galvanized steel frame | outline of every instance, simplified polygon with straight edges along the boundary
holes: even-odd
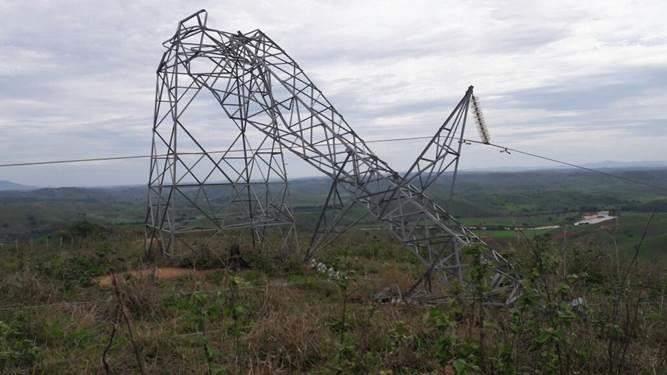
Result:
[[[189,77],[188,83],[198,92],[203,89],[213,95],[226,115],[238,123],[242,138],[247,125],[260,132],[271,145],[271,153],[282,159],[282,150],[287,149],[333,180],[332,189],[342,189],[353,203],[365,207],[371,215],[383,223],[424,264],[426,272],[422,280],[429,281],[434,274],[445,284],[453,278],[462,282],[464,277],[462,248],[472,245],[485,247],[484,261],[491,262],[495,271],[492,287],[499,303],[511,303],[519,293],[519,284],[508,261],[488,246],[427,195],[426,189],[445,171],[458,165],[462,135],[472,94],[472,86],[467,92],[409,170],[402,176],[375,154],[357,134],[293,59],[279,46],[260,30],[232,33],[209,28],[206,24],[206,12],[202,10],[181,21],[175,35],[165,43],[166,51],[158,69],[158,80],[147,216],[147,239],[151,246],[156,239],[164,251],[171,251],[176,233],[173,225],[174,209],[172,197],[179,189],[176,168],[179,163],[177,144],[179,131],[190,136],[187,128],[179,122],[180,113],[190,105],[185,94],[179,94],[179,73]],[[252,219],[244,225],[256,231],[268,225],[289,225],[293,234],[293,216],[286,205],[286,192],[278,207],[258,220]],[[171,115],[169,135],[164,136],[161,105],[164,101],[169,104],[164,116]],[[228,180],[235,190],[241,191],[253,181],[242,177]],[[329,235],[334,225],[322,233],[315,232],[307,256],[312,256],[317,247],[312,244],[323,242],[317,237]],[[257,157],[259,147],[245,157],[247,171],[253,157]],[[208,71],[198,71],[192,67],[202,62],[209,67]],[[213,156],[201,147],[201,157],[214,161]],[[286,171],[280,170],[278,174],[287,188]],[[228,154],[224,154],[214,166],[222,172],[220,165]],[[205,186],[208,182],[202,179],[197,187]],[[325,215],[329,204],[325,204],[321,218]],[[225,227],[217,224],[217,232]]]

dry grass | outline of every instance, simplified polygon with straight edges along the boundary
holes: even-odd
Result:
[[[251,359],[253,365],[275,370],[283,369],[289,372],[298,371],[305,371],[318,362],[323,360],[330,351],[333,339],[324,326],[322,313],[320,309],[308,306],[299,309],[293,308],[289,310],[273,310],[257,321],[244,339],[249,353],[253,353]]]
[[[352,275],[345,290],[344,283],[296,264],[275,263],[274,254],[256,254],[257,259],[250,259],[252,269],[238,272],[227,270],[194,271],[190,268],[164,267],[154,273],[152,269],[141,268],[137,271],[117,274],[125,307],[129,313],[148,373],[246,373],[250,374],[299,373],[454,373],[454,360],[463,359],[474,365],[480,361],[475,344],[480,332],[479,315],[473,308],[463,306],[431,308],[426,306],[378,304],[372,296],[388,287],[406,291],[417,277],[415,263],[384,258],[369,251],[367,256],[328,255],[332,264]],[[89,276],[87,268],[51,268],[58,272],[44,273],[35,268],[10,271],[0,277],[0,293],[9,305],[37,305],[30,308],[9,308],[0,314],[0,321],[12,324],[19,336],[32,341],[38,352],[34,359],[4,368],[0,363],[0,372],[73,373],[103,373],[101,354],[108,341],[115,315],[116,301],[108,277],[98,277],[93,285],[80,283],[78,279],[68,279],[71,285],[65,287],[62,270],[74,270]],[[641,316],[643,324],[629,351],[635,369],[657,374],[667,366],[664,310],[642,304],[641,310],[656,316]],[[528,350],[541,330],[512,337],[512,313],[487,310],[488,355],[499,357],[497,349],[517,337],[511,360],[520,363],[515,369],[541,369],[539,351]],[[136,373],[138,369],[126,327],[121,325],[109,353],[109,362],[114,373]],[[588,320],[569,326],[595,350],[588,361],[599,363],[598,369],[604,369],[604,344]],[[580,293],[595,310],[609,297],[587,286],[586,293]],[[434,311],[447,315],[451,328],[439,326],[430,318]],[[143,263],[126,259],[118,262],[129,268]],[[599,272],[587,266],[587,271],[605,275],[602,263]],[[377,254],[392,253],[378,245]],[[663,285],[664,277],[650,284]],[[90,301],[81,305],[64,301]],[[441,339],[452,339],[449,348]],[[604,280],[599,278],[595,287],[599,288]],[[83,267],[89,263],[74,263]]]
[[[197,278],[202,279],[215,270],[197,270],[190,268],[168,267],[155,267],[147,269],[134,270],[118,273],[117,278],[122,280],[143,279],[165,280],[169,280],[185,278]],[[93,280],[97,285],[103,288],[111,288],[112,284],[112,279],[110,275],[105,275],[103,276],[97,277]]]
[[[44,304],[63,300],[62,292],[57,283],[42,277],[37,273],[30,271],[21,271],[2,276],[0,280],[0,294],[4,301],[12,301],[12,304],[23,304],[27,305],[38,304]]]

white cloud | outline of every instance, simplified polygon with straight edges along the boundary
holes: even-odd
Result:
[[[380,138],[432,133],[471,83],[481,98],[494,139],[565,159],[589,162],[604,160],[665,160],[665,131],[659,127],[666,122],[667,97],[662,93],[667,72],[667,28],[662,16],[667,10],[665,2],[595,1],[540,2],[372,1],[208,1],[196,3],[171,1],[98,2],[4,1],[0,6],[0,47],[4,53],[0,66],[0,149],[7,150],[2,160],[32,160],[104,154],[148,153],[156,66],[162,51],[161,42],[172,36],[178,20],[202,7],[209,9],[209,26],[231,31],[261,28],[295,58],[362,136]],[[34,184],[63,185],[86,182],[91,169],[72,167],[57,170],[4,169],[1,177]],[[126,173],[100,171],[90,184],[144,182],[147,163],[125,163]],[[422,146],[417,142],[401,145],[371,145],[382,156],[388,156],[398,169]],[[463,166],[489,163],[472,152]],[[312,172],[299,165],[291,175],[302,176]],[[618,152],[619,139],[623,144],[623,154]]]

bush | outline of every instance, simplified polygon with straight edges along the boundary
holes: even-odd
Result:
[[[39,271],[47,276],[57,280],[63,281],[65,289],[70,289],[76,286],[91,286],[93,282],[93,278],[104,274],[109,271],[110,266],[106,258],[102,253],[95,256],[85,255],[87,256],[68,256],[58,255],[36,267]]]
[[[35,361],[39,352],[39,349],[34,341],[26,337],[21,326],[3,321],[0,321],[0,369],[4,371],[17,367],[22,367],[31,366]]]

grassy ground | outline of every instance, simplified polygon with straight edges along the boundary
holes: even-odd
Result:
[[[4,372],[79,373],[104,372],[103,355],[112,373],[137,373],[142,365],[146,373],[416,373],[433,372],[456,373],[558,373],[638,372],[657,373],[665,369],[667,325],[664,298],[667,287],[664,267],[643,263],[631,269],[633,281],[618,284],[617,259],[604,248],[569,246],[565,250],[541,239],[507,241],[508,254],[525,277],[523,298],[513,307],[500,309],[480,305],[476,296],[484,287],[451,291],[452,300],[443,306],[378,303],[373,296],[387,289],[405,291],[420,275],[420,268],[402,247],[380,233],[356,232],[342,238],[335,246],[319,255],[318,260],[349,276],[343,280],[305,266],[298,257],[285,257],[270,250],[260,254],[241,247],[250,267],[239,272],[225,267],[228,244],[223,241],[202,254],[157,263],[209,270],[190,273],[183,278],[166,280],[123,278],[123,270],[147,268],[153,264],[143,260],[141,232],[126,228],[87,227],[62,247],[36,242],[31,247],[2,248],[0,291],[4,297],[0,309],[0,366]],[[131,327],[117,314],[118,300],[113,288],[101,287],[92,280],[113,270],[118,273],[120,300]],[[569,302],[581,296],[587,304],[575,309]],[[484,281],[484,266],[473,265]]]
[[[303,254],[278,252],[271,244],[262,252],[252,251],[247,241],[241,241],[241,252],[250,267],[235,271],[229,256],[234,236],[174,259],[146,259],[143,255],[143,229],[137,224],[143,220],[144,189],[49,189],[33,193],[0,193],[0,296],[0,368],[2,373],[105,373],[104,357],[112,373],[160,373],[644,373],[654,374],[667,372],[667,315],[664,297],[667,291],[667,215],[662,194],[569,172],[471,174],[461,177],[457,199],[448,207],[469,226],[529,226],[561,225],[560,229],[535,231],[481,230],[477,233],[510,259],[522,277],[523,295],[513,306],[499,309],[481,303],[488,292],[489,269],[472,254],[466,256],[468,288],[453,284],[447,291],[450,298],[445,305],[379,303],[376,294],[399,298],[424,272],[412,255],[383,231],[354,231],[338,239],[332,248],[318,254],[318,260],[337,271],[318,272],[302,262]],[[307,241],[328,183],[322,180],[309,180],[294,184],[295,209],[302,242]],[[618,222],[577,228],[570,225],[584,210],[619,208]],[[187,267],[187,275],[178,279],[126,278],[122,272],[159,266]],[[96,284],[94,279],[112,272],[118,274],[119,286],[116,290]],[[644,179],[654,177],[663,184],[667,175],[662,170],[627,176]],[[446,203],[445,185],[434,187],[433,196]],[[642,236],[651,211],[658,209],[643,241]],[[642,241],[636,262],[632,254]],[[340,270],[347,278],[334,277]]]
[[[507,217],[491,217],[468,219],[463,220],[467,225],[486,226],[491,227],[521,225],[528,227],[555,225],[561,225],[556,229],[532,230],[515,231],[511,230],[476,230],[482,237],[490,239],[503,241],[547,235],[555,241],[562,242],[565,237],[581,244],[593,244],[597,242],[607,244],[613,251],[617,250],[625,254],[631,253],[642,235],[652,213],[640,212],[623,212],[617,221],[601,224],[576,227],[572,225],[573,220],[565,221],[553,220],[553,216]],[[664,230],[667,226],[667,213],[658,212],[654,214],[647,231],[641,255],[645,260],[667,260],[667,234]]]

